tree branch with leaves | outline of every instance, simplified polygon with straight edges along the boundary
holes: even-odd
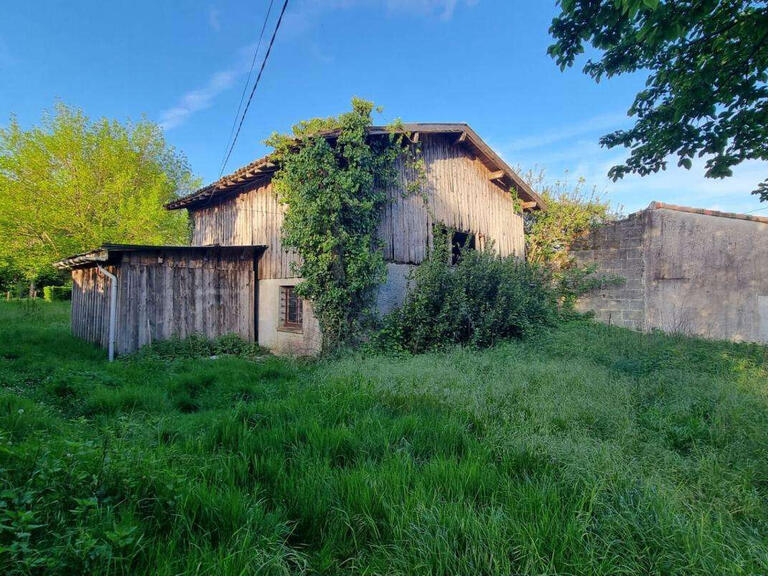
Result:
[[[669,158],[676,157],[678,166],[690,169],[694,158],[704,158],[706,177],[721,178],[732,176],[734,167],[747,160],[768,160],[768,2],[749,0],[559,0],[561,13],[553,20],[550,31],[555,41],[548,51],[562,69],[572,66],[588,44],[600,55],[585,62],[584,72],[596,80],[621,74],[648,72],[646,87],[637,94],[627,113],[636,119],[633,128],[616,131],[603,137],[600,143],[609,148],[623,146],[631,151],[624,163],[611,168],[609,175],[615,180],[632,173],[645,175],[665,169]],[[768,200],[768,182],[768,178],[753,190],[763,201]]]

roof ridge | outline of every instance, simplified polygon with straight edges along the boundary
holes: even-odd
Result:
[[[486,165],[492,165],[503,174],[501,178],[506,178],[518,191],[538,208],[545,208],[545,201],[491,148],[483,140],[467,123],[428,123],[401,123],[396,126],[397,131],[408,133],[422,132],[434,134],[461,134],[459,142],[469,145],[484,158]],[[275,153],[270,153],[187,195],[165,204],[168,210],[187,208],[211,201],[217,196],[240,193],[243,187],[256,181],[262,177],[270,178],[272,174],[278,168],[271,161]],[[393,127],[384,125],[370,125],[367,132],[372,135],[380,135],[391,131]],[[335,129],[316,133],[330,139],[341,130]]]

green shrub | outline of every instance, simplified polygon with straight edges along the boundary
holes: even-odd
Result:
[[[71,286],[45,286],[43,289],[43,296],[44,300],[49,302],[71,300],[72,288]]]
[[[170,360],[182,358],[189,359],[208,358],[214,356],[227,355],[248,358],[252,358],[265,355],[265,350],[260,347],[256,343],[247,341],[236,334],[225,334],[213,340],[207,338],[203,335],[195,333],[183,339],[175,337],[165,340],[158,340],[140,351],[139,356]]]
[[[411,288],[402,307],[389,314],[384,320],[384,327],[376,340],[384,348],[418,353],[455,344],[489,346],[500,340],[524,336],[542,326],[554,324],[558,318],[558,298],[549,273],[542,267],[511,257],[502,258],[489,252],[467,251],[455,266],[451,266],[449,255],[442,250],[436,250],[431,257],[413,272]]]
[[[12,298],[19,299],[27,298],[29,294],[29,283],[22,281],[16,281],[11,287],[10,291]]]

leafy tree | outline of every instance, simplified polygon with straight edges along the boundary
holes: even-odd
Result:
[[[400,149],[398,137],[369,139],[367,133],[372,121],[373,103],[353,98],[352,110],[336,118],[305,121],[294,127],[292,136],[274,135],[266,142],[275,148],[275,156],[280,168],[272,182],[280,200],[287,208],[282,230],[284,245],[297,251],[302,258],[296,272],[304,279],[296,288],[300,295],[311,300],[323,334],[323,349],[331,350],[350,340],[356,334],[372,303],[376,288],[384,279],[386,270],[382,251],[378,249],[377,228],[386,197],[384,184],[394,178],[394,163]],[[329,129],[338,129],[338,136],[333,143],[319,133]]]
[[[580,296],[604,287],[623,284],[625,279],[619,276],[599,273],[596,265],[579,265],[572,256],[571,248],[578,240],[597,228],[615,218],[609,202],[599,194],[596,188],[587,189],[582,177],[573,186],[567,181],[547,182],[544,172],[530,171],[522,174],[526,180],[546,201],[548,210],[534,212],[526,215],[525,220],[526,257],[528,261],[549,270],[564,314],[570,314]]]
[[[547,205],[547,211],[537,211],[526,215],[526,257],[529,261],[546,266],[555,271],[570,267],[572,260],[569,250],[575,241],[611,219],[612,215],[609,202],[599,194],[595,188],[587,189],[582,177],[573,186],[566,181],[547,182],[544,172],[529,171],[522,176],[544,199]]]
[[[625,163],[612,168],[608,175],[617,180],[630,172],[644,175],[665,169],[669,155],[677,155],[679,165],[690,169],[693,157],[705,157],[706,176],[717,178],[731,176],[733,167],[748,159],[768,160],[768,2],[753,0],[558,0],[562,11],[553,21],[550,30],[555,42],[548,51],[561,68],[570,67],[587,43],[598,50],[599,58],[587,60],[583,71],[598,81],[603,77],[635,72],[648,72],[646,88],[637,94],[628,114],[637,118],[632,128],[611,133],[601,138],[601,144],[608,147],[623,146],[632,150]],[[767,179],[754,191],[764,200],[768,199]]]
[[[45,114],[41,126],[24,130],[13,117],[8,127],[0,129],[0,262],[8,262],[31,281],[59,258],[91,249],[105,243],[183,243],[188,236],[186,215],[165,210],[163,204],[195,186],[185,159],[166,143],[159,127],[147,121],[123,124],[107,119],[92,121],[79,110],[58,104],[53,114]]]

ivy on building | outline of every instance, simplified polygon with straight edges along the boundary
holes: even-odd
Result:
[[[303,280],[297,287],[299,295],[311,301],[322,332],[324,351],[332,350],[357,339],[372,316],[377,288],[386,279],[386,267],[377,232],[382,210],[386,202],[386,190],[396,182],[396,162],[407,142],[405,135],[394,127],[388,136],[368,137],[375,105],[365,100],[353,99],[351,111],[332,118],[313,119],[296,124],[291,135],[273,134],[266,143],[275,148],[275,158],[280,167],[273,181],[278,198],[287,207],[282,231],[284,246],[295,251],[302,258],[295,271]]]

